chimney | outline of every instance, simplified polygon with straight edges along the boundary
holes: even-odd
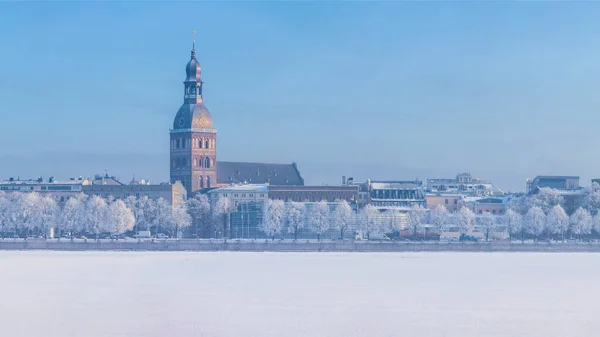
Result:
[[[346,176],[342,176],[342,185],[346,185]]]

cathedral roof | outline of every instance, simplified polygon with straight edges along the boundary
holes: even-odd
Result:
[[[222,184],[243,183],[260,184],[267,183],[271,185],[287,185],[304,186],[304,181],[300,174],[295,163],[289,164],[252,163],[242,162],[231,162],[217,161],[217,183]]]
[[[203,103],[199,103],[193,104],[184,103],[180,108],[176,115],[173,126],[173,129],[213,129],[212,117],[210,113],[206,107]]]

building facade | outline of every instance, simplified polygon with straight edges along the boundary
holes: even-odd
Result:
[[[212,116],[204,104],[202,93],[201,67],[196,58],[195,44],[191,52],[191,58],[186,67],[186,78],[184,82],[184,101],[177,113],[173,123],[173,127],[170,131],[170,180],[172,184],[179,180],[189,194],[205,188],[215,187],[217,183],[216,159],[217,155],[217,131],[213,126]]]
[[[269,199],[282,200],[286,202],[292,201],[299,202],[318,202],[322,201],[333,202],[344,200],[353,205],[357,203],[359,187],[357,186],[297,186],[271,185],[269,187]]]
[[[497,196],[505,194],[502,190],[497,187],[491,182],[472,177],[471,173],[462,173],[453,178],[431,178],[427,179],[427,186],[426,190],[428,194],[446,193],[461,194],[475,196]]]
[[[532,180],[528,180],[526,186],[526,193],[535,193],[535,190],[541,188],[551,188],[561,190],[577,190],[580,188],[579,183],[579,176],[537,176]]]
[[[51,177],[45,181],[41,178],[36,179],[22,180],[18,178],[10,178],[7,180],[0,180],[0,191],[7,193],[14,192],[22,192],[26,193],[31,192],[36,192],[43,196],[48,195],[52,196],[61,205],[71,197],[83,194],[83,186],[92,183],[88,180],[83,178],[72,178],[69,180],[57,180]]]
[[[83,193],[89,196],[98,196],[104,198],[125,199],[129,197],[147,197],[150,199],[156,199],[163,198],[173,206],[185,201],[187,197],[187,191],[183,185],[178,181],[173,184],[169,183],[151,184],[148,182],[133,180],[130,184],[125,184],[117,180],[116,177],[111,177],[107,175],[103,176],[97,175],[91,182],[83,187]]]
[[[435,209],[439,205],[444,206],[448,211],[452,213],[458,211],[464,204],[463,200],[464,196],[459,194],[440,194],[432,195],[428,194],[426,197],[426,207],[429,209]]]

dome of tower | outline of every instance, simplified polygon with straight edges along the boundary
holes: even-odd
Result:
[[[203,103],[198,103],[194,104],[183,104],[180,108],[176,115],[173,126],[173,129],[212,129],[213,127],[212,117],[210,113],[206,107]]]
[[[196,56],[196,52],[194,48],[191,52],[191,58],[187,65],[186,66],[186,81],[200,81],[201,72],[201,68],[200,63],[197,61]]]

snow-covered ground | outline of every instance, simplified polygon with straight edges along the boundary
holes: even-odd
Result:
[[[469,253],[260,253],[52,252],[46,251],[10,252],[2,251],[0,257],[0,336],[53,337],[78,336],[95,337],[134,336],[144,337],[185,336],[267,337],[306,336],[416,336],[420,337],[531,336],[596,336],[599,327],[600,295],[596,287],[600,283],[599,254]]]

